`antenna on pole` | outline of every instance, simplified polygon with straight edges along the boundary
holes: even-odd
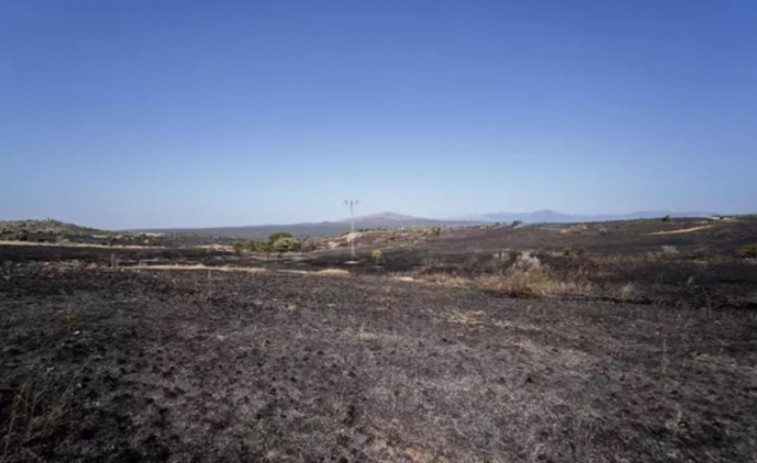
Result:
[[[354,228],[354,208],[359,202],[359,200],[345,200],[344,203],[349,207],[350,213],[350,226],[351,226],[350,230],[351,252],[351,259],[354,260],[356,259],[355,241]]]

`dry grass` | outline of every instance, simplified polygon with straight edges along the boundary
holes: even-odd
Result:
[[[333,268],[327,268],[325,269],[320,270],[313,272],[308,272],[312,274],[312,273],[322,275],[348,275],[351,273],[348,271],[343,269]]]
[[[79,370],[70,380],[63,392],[55,393],[50,390],[50,386],[43,381],[39,381],[29,378],[22,383],[13,397],[11,406],[8,426],[2,438],[2,456],[0,462],[5,462],[9,455],[19,452],[29,457],[40,459],[35,454],[25,448],[31,442],[44,440],[50,437],[62,423],[69,411],[72,394],[81,370]]]
[[[327,268],[315,271],[303,270],[278,270],[282,273],[287,273],[307,275],[348,275],[351,273],[347,270],[336,268]]]
[[[154,249],[165,249],[164,247],[160,246],[119,245],[102,245],[83,243],[55,243],[20,241],[14,241],[0,240],[0,245],[5,246],[19,246],[42,247],[92,248],[93,249],[147,249],[145,250]]]
[[[533,270],[523,270],[511,269],[501,274],[483,274],[467,277],[445,273],[436,273],[424,274],[417,277],[411,277],[404,275],[396,275],[392,278],[402,281],[421,281],[451,287],[472,287],[484,290],[498,292],[520,297],[526,297],[560,295],[575,295],[586,296],[591,295],[593,287],[590,282],[579,279],[567,280],[559,277],[546,267]]]
[[[622,301],[627,301],[631,300],[635,297],[637,292],[636,287],[630,282],[618,288],[615,297],[616,298]]]
[[[666,235],[685,234],[712,228],[715,225],[703,225],[689,228],[675,230],[661,231],[650,233],[648,235]]]
[[[517,297],[562,296],[593,297],[604,297],[623,302],[631,301],[638,297],[640,290],[631,282],[614,283],[608,282],[601,284],[595,283],[615,274],[620,267],[624,268],[642,266],[649,263],[650,257],[646,255],[629,256],[625,255],[593,256],[586,266],[570,271],[558,271],[548,265],[543,264],[534,253],[526,251],[519,254],[513,262],[502,260],[503,265],[493,272],[467,273],[451,273],[434,271],[433,267],[424,269],[418,272],[394,274],[390,276],[392,279],[411,282],[421,282],[459,288],[469,287],[506,294]],[[656,262],[663,256],[663,252],[653,254],[652,258]],[[676,255],[674,250],[668,250],[667,258]],[[562,257],[562,254],[552,256]]]
[[[478,310],[479,311],[471,311],[454,313],[447,318],[448,323],[467,325],[467,326],[476,327],[483,325],[486,317],[486,313],[482,311]]]
[[[394,275],[390,275],[390,278],[394,280],[405,282],[415,282],[418,280],[412,276],[406,275],[396,274],[392,274]]]
[[[172,270],[195,271],[207,271],[230,272],[253,273],[260,273],[267,272],[267,269],[260,267],[244,267],[222,266],[207,266],[203,264],[195,264],[189,265],[173,264],[171,265],[139,265],[132,267],[125,267],[125,269],[142,270]]]
[[[515,296],[577,295],[585,296],[591,294],[592,286],[590,282],[580,279],[568,279],[559,277],[547,267],[541,267],[537,269],[521,270],[512,268],[500,275],[481,275],[475,279],[474,284],[483,289],[506,293]]]
[[[209,266],[202,264],[194,264],[188,265],[175,264],[171,265],[139,265],[132,267],[125,267],[125,269],[144,270],[171,270],[194,271],[215,271],[219,272],[258,273],[272,272],[287,273],[309,275],[349,275],[350,271],[336,268],[327,268],[315,271],[301,270],[272,270],[262,267],[248,267],[226,266]]]
[[[581,234],[587,232],[589,229],[587,225],[583,223],[579,224],[577,224],[569,227],[569,228],[560,229],[560,233],[565,234]]]
[[[530,252],[526,251],[519,255],[511,266],[496,274],[485,274],[475,277],[475,284],[479,287],[516,296],[574,295],[588,295],[591,291],[591,284],[579,275],[574,274],[569,278],[559,275],[549,267],[542,264],[538,257]]]
[[[220,251],[233,252],[233,247],[229,245],[217,244],[205,244],[196,246],[195,247],[199,249],[205,249],[213,251]]]

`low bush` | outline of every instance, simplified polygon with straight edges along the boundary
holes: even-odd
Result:
[[[274,241],[270,242],[271,250],[277,252],[295,252],[300,250],[303,244],[298,240],[290,236],[281,236]]]
[[[245,242],[240,240],[239,240],[232,242],[232,248],[233,252],[237,255],[242,255],[245,251]]]
[[[268,241],[273,244],[274,243],[278,240],[282,238],[293,238],[292,234],[287,232],[275,232],[270,235]]]

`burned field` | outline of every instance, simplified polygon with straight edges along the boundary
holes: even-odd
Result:
[[[37,258],[15,265],[0,285],[0,461],[176,461],[305,462],[723,461],[752,461],[757,453],[757,313],[753,296],[757,286],[757,265],[737,255],[738,244],[753,238],[751,224],[728,225],[728,237],[718,227],[685,234],[659,234],[645,229],[633,236],[614,236],[591,228],[564,233],[551,230],[462,230],[419,243],[385,248],[381,262],[370,262],[371,242],[362,251],[364,263],[345,267],[342,248],[264,262],[251,256],[222,255],[196,259],[205,267],[182,268],[138,266],[111,269],[98,263],[44,262]],[[500,283],[520,277],[521,286]]]

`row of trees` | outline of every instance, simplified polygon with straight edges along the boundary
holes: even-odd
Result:
[[[294,252],[302,250],[302,241],[295,238],[289,233],[285,232],[277,232],[270,235],[267,240],[237,240],[232,243],[232,247],[235,253],[239,255],[248,252]]]

